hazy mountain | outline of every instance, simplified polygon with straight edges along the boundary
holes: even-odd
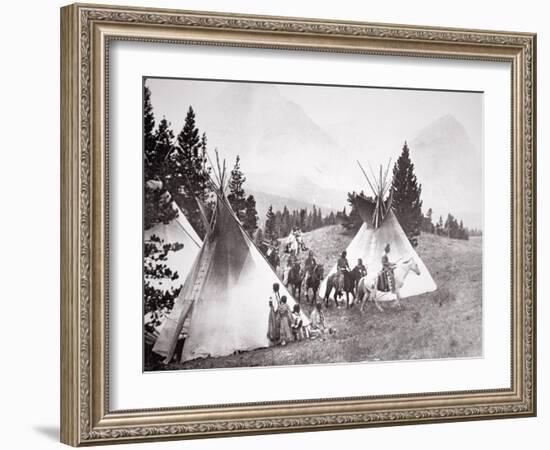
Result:
[[[262,173],[248,173],[245,189],[254,191],[267,193],[278,197],[291,199],[306,204],[319,206],[327,210],[341,210],[346,204],[346,191],[333,189],[320,186],[310,180],[304,176],[299,176],[289,177],[277,172],[266,172]]]
[[[376,126],[367,120],[353,123],[340,119],[338,109],[334,111],[334,125],[318,126],[299,104],[282,95],[276,85],[239,83],[225,86],[197,108],[197,118],[200,129],[206,131],[211,152],[216,147],[231,169],[237,155],[241,156],[241,167],[247,178],[245,191],[258,193],[260,202],[259,212],[262,220],[265,213],[265,204],[270,201],[283,207],[282,199],[286,199],[290,208],[290,198],[297,206],[317,205],[326,210],[338,210],[347,205],[346,192],[353,190],[369,189],[356,164],[356,159],[372,164],[375,169],[392,157],[392,165],[399,154],[404,140],[415,134],[412,130],[405,131],[403,123],[387,120]],[[445,217],[449,211],[470,227],[482,227],[482,153],[472,142],[463,125],[453,115],[444,115],[421,130],[409,143],[418,178],[423,188],[422,195],[425,212],[430,206],[436,215]]]
[[[279,187],[282,180],[296,184],[295,177],[301,177],[320,185],[334,184],[329,175],[340,167],[339,161],[344,157],[343,151],[325,131],[312,121],[300,106],[282,96],[274,85],[234,84],[224,88],[198,115],[201,128],[207,131],[210,148],[218,148],[222,157],[226,158],[231,167],[236,156],[240,154],[242,167],[246,174],[269,170],[280,178],[273,187]]]
[[[442,215],[444,221],[448,212],[464,221],[465,226],[482,228],[483,182],[483,155],[480,149],[473,144],[462,124],[451,115],[445,115],[421,130],[418,134],[409,144],[411,156],[419,182],[422,183],[423,211],[431,207],[437,216]]]

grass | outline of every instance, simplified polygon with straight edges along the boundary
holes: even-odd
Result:
[[[170,370],[234,367],[275,366],[370,361],[407,360],[476,357],[482,356],[482,241],[478,236],[466,242],[433,235],[425,234],[420,237],[417,252],[428,268],[438,287],[436,292],[403,299],[401,311],[388,305],[382,313],[371,303],[363,314],[357,307],[348,309],[332,307],[325,311],[327,323],[337,331],[334,335],[326,335],[321,339],[293,342],[284,347],[279,346],[239,353],[224,357],[200,359],[167,366]],[[318,261],[324,263],[326,272],[332,267],[341,251],[346,248],[353,236],[344,232],[340,226],[336,225],[306,233],[304,239],[308,247],[313,248]],[[305,306],[305,310],[309,313],[310,307]]]

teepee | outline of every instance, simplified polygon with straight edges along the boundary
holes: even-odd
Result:
[[[371,170],[371,180],[362,166],[358,163],[374,196],[374,201],[370,201],[360,196],[356,198],[357,202],[356,206],[363,223],[356,235],[346,249],[347,258],[352,268],[360,257],[365,265],[366,263],[368,273],[378,273],[382,268],[381,258],[386,244],[390,244],[391,250],[389,254],[391,261],[396,262],[413,258],[416,262],[421,274],[409,276],[400,291],[401,298],[408,297],[434,291],[437,287],[427,268],[410,243],[391,207],[392,199],[391,184],[388,179],[390,162],[384,172],[381,166],[378,181]],[[335,265],[322,283],[320,290],[320,295],[324,296],[328,277],[337,271]]]
[[[188,274],[199,252],[202,245],[202,241],[181,210],[175,202],[171,202],[170,207],[176,212],[176,217],[167,223],[159,222],[144,232],[144,242],[148,242],[154,237],[161,239],[163,244],[179,244],[184,245],[180,250],[168,252],[165,264],[173,273],[177,271],[178,277],[176,280],[164,279],[153,279],[147,280],[151,285],[157,289],[167,290],[182,285]]]
[[[200,252],[188,276],[171,312],[162,325],[159,336],[153,348],[153,352],[166,357],[165,362],[171,361],[180,335],[185,333],[186,337],[181,357],[181,362],[202,357],[216,357],[229,355],[236,351],[250,350],[270,346],[268,337],[269,301],[273,293],[273,284],[278,282],[280,296],[286,295],[288,305],[292,308],[295,302],[267,261],[244,230],[224,194],[225,170],[219,169],[218,186],[212,183],[216,193],[216,207]]]

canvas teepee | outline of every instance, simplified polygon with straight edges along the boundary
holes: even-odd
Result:
[[[175,280],[163,279],[155,279],[147,280],[154,288],[167,290],[182,285],[187,276],[190,271],[195,259],[199,253],[202,243],[200,238],[176,203],[172,202],[170,206],[177,213],[176,217],[167,223],[158,223],[144,232],[144,241],[147,242],[154,236],[161,239],[163,244],[173,244],[178,243],[184,245],[180,250],[168,252],[165,264],[173,272],[177,272],[179,277]]]
[[[279,283],[281,296],[286,295],[291,309],[295,302],[267,261],[241,226],[223,192],[223,188],[218,188],[216,208],[201,250],[188,276],[171,312],[165,320],[153,349],[155,353],[165,356],[167,361],[171,360],[175,351],[177,341],[184,327],[187,337],[183,347],[181,362],[201,357],[215,357],[228,355],[236,351],[250,350],[270,346],[268,336],[269,300],[273,293],[273,283]],[[225,186],[224,173],[218,177],[219,186]]]
[[[377,273],[382,269],[381,259],[385,246],[388,242],[391,248],[390,255],[390,260],[394,262],[411,258],[415,260],[420,270],[420,275],[410,275],[399,292],[402,299],[408,297],[434,291],[437,287],[427,268],[410,243],[391,207],[392,199],[391,184],[388,180],[389,164],[384,173],[381,166],[378,181],[372,172],[370,179],[365,170],[359,165],[374,195],[374,202],[358,196],[356,206],[363,221],[362,225],[354,238],[347,247],[347,258],[352,268],[360,257],[365,265],[366,263],[368,274]],[[328,277],[337,271],[334,266],[322,283],[320,290],[320,295],[324,296]]]

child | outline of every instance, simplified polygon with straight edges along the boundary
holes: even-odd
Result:
[[[292,319],[291,326],[293,335],[295,340],[301,340],[303,337],[303,321],[300,312],[300,304],[295,304],[293,308]]]

